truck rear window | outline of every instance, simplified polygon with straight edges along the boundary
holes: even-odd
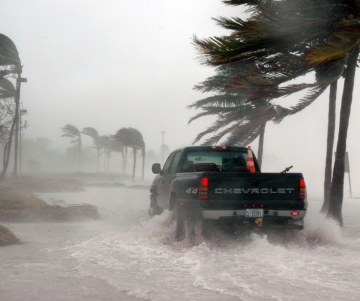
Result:
[[[210,165],[216,164],[217,168],[221,171],[228,172],[247,172],[246,164],[247,160],[247,152],[245,151],[216,150],[211,150],[207,151],[206,150],[202,151],[189,151],[187,154],[182,167],[182,172],[194,171],[193,168],[194,164],[198,164],[205,167],[207,163]]]

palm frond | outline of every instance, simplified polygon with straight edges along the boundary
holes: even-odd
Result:
[[[79,130],[74,126],[69,124],[66,124],[62,129],[62,130],[64,134],[60,137],[68,137],[73,139],[69,141],[72,143],[77,143],[81,142],[81,134]]]
[[[99,137],[98,131],[95,128],[91,127],[88,127],[84,128],[82,132],[83,134],[88,136],[92,138],[93,140],[97,140]]]
[[[16,91],[14,85],[8,79],[2,78],[4,79],[0,79],[0,99],[13,98],[15,97]]]

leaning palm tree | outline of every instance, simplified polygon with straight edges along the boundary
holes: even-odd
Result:
[[[16,90],[12,83],[4,78],[0,80],[0,143],[4,146],[3,161],[3,169],[0,178],[1,180],[5,175],[8,167],[10,156],[11,145],[13,132],[15,127],[15,115],[16,106],[14,103],[14,99],[16,95]]]
[[[62,128],[62,130],[64,134],[60,137],[67,137],[71,138],[70,143],[77,143],[78,145],[78,162],[79,160],[78,167],[80,172],[81,168],[81,156],[82,148],[81,133],[75,126],[68,124]]]
[[[93,139],[93,144],[97,151],[97,171],[99,171],[100,155],[100,151],[102,147],[99,140],[99,136],[98,132],[95,128],[89,127],[85,127],[81,133],[90,137]]]
[[[2,79],[7,75],[13,74],[17,74],[17,88],[14,96],[15,104],[15,112],[14,116],[13,123],[9,132],[9,139],[6,145],[6,149],[7,159],[4,161],[3,170],[0,176],[0,180],[4,178],[8,167],[10,151],[11,151],[12,139],[14,131],[15,131],[15,153],[14,174],[16,177],[17,173],[17,153],[18,139],[17,132],[14,127],[18,127],[19,114],[20,92],[20,88],[22,68],[21,63],[17,49],[15,45],[11,39],[4,35],[0,33],[0,79]],[[8,89],[11,83],[7,83]],[[4,81],[3,84],[7,84]]]
[[[132,178],[134,181],[135,174],[136,156],[136,152],[138,149],[141,150],[141,156],[143,157],[142,170],[142,180],[144,180],[144,176],[145,156],[145,143],[142,135],[137,129],[131,128],[128,129],[131,131],[132,139],[132,143],[131,147],[133,148],[134,155],[134,159],[133,174]]]
[[[126,156],[127,151],[124,150],[128,148],[119,141],[114,139],[109,136],[108,135],[109,141],[107,142],[108,148],[109,158],[108,163],[109,165],[109,163],[111,152],[115,151],[116,152],[120,152],[122,155],[123,169],[123,173],[125,173],[126,160]]]
[[[128,128],[124,128],[126,127],[119,129],[116,134],[111,137],[116,141],[117,141],[122,145],[124,146],[124,150],[123,165],[123,172],[126,173],[127,159],[127,148],[131,145],[132,141],[131,133]]]
[[[136,160],[137,150],[142,150],[143,161],[142,172],[142,180],[144,179],[144,175],[145,153],[145,144],[142,136],[140,132],[137,130],[133,128],[129,127],[130,128],[123,128],[117,131],[118,132],[114,135],[112,137],[126,147],[131,147],[133,150],[134,159],[133,168],[132,180],[134,181],[135,175]]]
[[[259,137],[258,159],[260,167],[261,166],[264,143],[264,135],[266,123],[269,121],[274,121],[282,112],[288,110],[280,106],[271,104],[267,101],[258,101],[255,105],[251,104],[244,104],[240,102],[237,104],[232,103],[232,106],[228,103],[223,106],[221,106],[217,103],[201,107],[206,115],[216,115],[217,119],[213,124],[204,131],[198,134],[194,141],[195,144],[206,135],[211,134],[213,135],[207,139],[201,144],[206,145],[213,145],[218,144],[221,140],[225,145],[238,146],[245,146],[250,144],[257,138]],[[191,122],[203,115],[199,114],[188,121]]]
[[[110,137],[106,135],[103,135],[98,137],[98,143],[99,149],[103,149],[104,159],[104,171],[109,171],[110,158],[111,154],[111,149],[110,145],[111,139]],[[106,163],[107,161],[107,165]]]
[[[232,34],[226,37],[216,37],[201,41],[195,38],[195,42],[203,56],[203,62],[214,66],[232,63],[241,63],[246,65],[255,61],[259,64],[264,74],[274,76],[274,71],[279,81],[290,79],[287,72],[283,72],[285,66],[293,67],[293,57],[301,58],[302,63],[297,71],[291,75],[295,78],[325,65],[332,65],[343,61],[347,65],[341,111],[339,136],[334,169],[328,216],[334,218],[342,225],[342,219],[341,208],[343,195],[344,169],[346,138],[352,98],[352,93],[355,71],[352,65],[358,56],[359,34],[359,1],[353,1],[308,0],[290,1],[248,1],[230,0],[224,2],[230,5],[248,4],[253,15],[246,22],[237,17],[232,19],[222,18],[216,19],[221,26],[233,30]],[[332,80],[319,86],[318,91],[314,90],[314,95],[321,93],[324,89],[339,77],[334,76]],[[253,79],[250,72],[248,78]]]
[[[225,144],[243,146],[250,143],[259,136],[258,160],[261,167],[264,142],[264,136],[266,123],[278,116],[277,124],[283,119],[286,113],[291,114],[294,109],[300,110],[293,107],[291,111],[279,106],[274,106],[270,104],[270,97],[274,99],[279,97],[283,97],[300,91],[307,88],[314,87],[316,84],[311,84],[289,85],[285,87],[279,88],[276,82],[270,79],[261,83],[255,80],[261,80],[261,74],[252,81],[244,84],[240,87],[235,83],[234,79],[244,72],[242,65],[234,64],[217,67],[217,74],[209,78],[193,88],[202,92],[215,92],[217,95],[197,101],[189,107],[204,110],[190,120],[190,122],[200,117],[210,115],[217,115],[218,119],[213,125],[196,137],[194,143],[199,141],[205,135],[211,133],[221,132],[206,140],[203,144],[216,144],[221,139],[228,134]],[[255,73],[257,67],[253,65],[251,75]],[[263,98],[264,94],[269,94],[268,98]],[[302,108],[306,107],[309,103],[308,101]],[[248,66],[244,69],[248,71]]]

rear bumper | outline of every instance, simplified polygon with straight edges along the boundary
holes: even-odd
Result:
[[[262,218],[265,221],[271,222],[278,223],[276,222],[284,223],[300,221],[305,217],[306,211],[305,209],[289,210],[277,210],[264,210],[264,214]],[[205,220],[240,221],[245,222],[255,220],[255,218],[246,217],[246,210],[202,210],[202,216]]]

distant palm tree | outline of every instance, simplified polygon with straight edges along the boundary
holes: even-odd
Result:
[[[104,159],[104,171],[109,171],[109,164],[111,153],[111,149],[110,145],[111,139],[110,137],[106,135],[101,135],[103,136],[99,136],[98,141],[99,149],[103,149]],[[106,163],[107,161],[107,165]]]
[[[131,136],[129,129],[124,127],[117,131],[117,133],[111,137],[116,141],[117,141],[122,145],[124,146],[123,167],[123,172],[126,173],[127,159],[127,149],[131,144],[132,139]]]
[[[63,133],[62,137],[67,137],[71,138],[70,143],[77,143],[78,145],[78,151],[79,157],[78,155],[79,161],[79,172],[81,169],[81,156],[82,148],[81,133],[75,126],[68,124],[62,128]]]
[[[143,163],[142,170],[142,180],[144,179],[144,175],[145,153],[145,144],[141,133],[137,130],[133,128],[129,127],[130,128],[123,128],[117,131],[118,132],[114,135],[112,137],[126,147],[131,147],[133,150],[134,160],[133,169],[132,180],[134,181],[135,176],[136,158],[137,150],[142,150]]]
[[[100,151],[102,147],[100,143],[98,131],[94,128],[90,127],[87,127],[83,129],[82,133],[92,138],[93,140],[94,147],[97,149],[97,171],[99,171],[100,153]]]
[[[132,134],[133,140],[131,147],[133,148],[134,154],[134,160],[133,175],[132,179],[134,180],[135,173],[136,157],[136,150],[138,149],[142,151],[143,162],[142,167],[142,180],[144,180],[144,175],[145,155],[145,142],[144,142],[142,134],[137,130],[133,128],[129,128]]]
[[[127,153],[127,147],[123,145],[120,141],[113,139],[110,134],[110,136],[106,136],[108,137],[108,143],[107,141],[108,149],[108,166],[109,164],[111,154],[113,151],[118,152],[120,152],[122,155],[123,168],[123,172],[125,173],[125,169],[126,161],[125,163],[126,158],[125,156]],[[126,152],[125,154],[125,150],[126,148]],[[108,169],[109,171],[109,166]]]

